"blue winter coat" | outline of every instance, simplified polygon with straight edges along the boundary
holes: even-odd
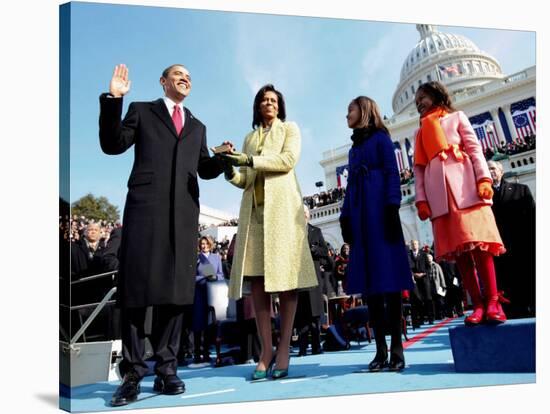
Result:
[[[373,133],[362,142],[354,145],[349,152],[348,182],[341,217],[348,217],[351,222],[353,242],[350,251],[350,258],[347,270],[347,293],[360,293],[368,295],[395,292],[413,288],[412,274],[410,270],[402,230],[397,241],[389,242],[386,237],[384,215],[385,205],[400,205],[401,200],[400,181],[394,150],[394,146],[388,134],[380,130]]]

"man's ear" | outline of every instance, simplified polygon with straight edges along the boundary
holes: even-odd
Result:
[[[166,80],[165,78],[161,76],[159,80],[159,82],[161,85],[164,91],[164,85],[165,87]]]

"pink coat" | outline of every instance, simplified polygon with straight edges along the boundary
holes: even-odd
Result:
[[[466,115],[461,111],[457,111],[439,119],[449,145],[457,145],[464,155],[464,161],[458,161],[452,150],[445,153],[449,156],[444,160],[439,156],[434,157],[426,166],[414,166],[416,197],[416,202],[427,201],[432,213],[431,219],[447,214],[449,210],[447,190],[451,192],[458,208],[463,209],[476,205],[491,205],[493,200],[480,198],[477,191],[477,184],[481,178],[491,179],[487,164],[477,137]]]

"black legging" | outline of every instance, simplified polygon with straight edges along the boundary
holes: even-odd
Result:
[[[367,296],[367,303],[369,311],[370,325],[374,330],[377,352],[376,357],[384,359],[388,355],[387,346],[385,337],[388,332],[391,336],[391,342],[390,351],[392,360],[400,361],[404,361],[403,347],[401,338],[402,332],[402,305],[401,292],[393,292],[389,293],[372,295]]]

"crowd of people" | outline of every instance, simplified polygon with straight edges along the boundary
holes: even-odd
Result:
[[[100,239],[106,242],[108,242],[111,232],[116,228],[122,227],[120,221],[111,222],[113,221],[90,218],[83,216],[73,215],[71,216],[67,215],[64,217],[59,216],[59,226],[62,238],[74,242],[79,241],[85,234],[88,224],[95,223],[100,227]]]
[[[414,177],[414,171],[410,168],[404,168],[404,169],[400,171],[400,184],[402,185],[407,184],[413,181]]]
[[[410,324],[414,330],[424,324],[432,324],[436,321],[449,317],[460,317],[464,315],[464,310],[468,307],[467,298],[463,289],[462,279],[458,270],[454,263],[444,260],[435,261],[433,248],[426,244],[421,247],[419,241],[413,240],[407,244],[409,263],[414,283],[413,291],[404,292],[404,301],[410,304]]]
[[[311,209],[324,206],[338,202],[343,200],[345,196],[346,191],[345,187],[339,187],[327,191],[323,191],[319,193],[314,194],[310,196],[303,197],[303,203]]]
[[[534,133],[523,138],[519,138],[513,141],[509,142],[502,141],[497,147],[489,147],[484,150],[484,155],[486,160],[490,160],[494,157],[500,155],[504,155],[508,156],[517,154],[529,151],[536,149],[536,136]]]

